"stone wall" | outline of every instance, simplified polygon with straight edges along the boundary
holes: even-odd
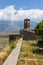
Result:
[[[16,34],[11,35],[13,34],[9,35],[9,43],[10,43],[14,41],[21,36]]]
[[[22,30],[20,31],[21,37],[25,40],[35,40],[36,38],[36,33],[35,33],[28,31]]]

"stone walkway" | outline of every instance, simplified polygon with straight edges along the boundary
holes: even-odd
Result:
[[[22,40],[24,39],[20,38],[20,40],[18,42],[16,47],[11,53],[8,57],[3,65],[16,65],[18,60],[18,57],[20,53],[20,49],[22,44]]]

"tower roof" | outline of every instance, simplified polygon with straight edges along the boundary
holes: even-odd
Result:
[[[29,21],[31,20],[27,18],[28,19],[24,19],[24,21],[28,20]]]

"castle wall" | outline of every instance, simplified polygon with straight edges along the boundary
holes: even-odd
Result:
[[[36,38],[36,33],[31,32],[22,30],[20,34],[21,34],[21,37],[25,40],[35,40]]]

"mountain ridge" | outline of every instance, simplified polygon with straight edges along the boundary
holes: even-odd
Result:
[[[17,21],[12,24],[14,25],[10,25],[10,21],[0,21],[0,32],[15,32],[16,31],[17,33],[17,29],[20,30],[18,29],[24,28],[24,22],[22,21]],[[31,21],[30,24],[30,28],[34,29],[34,27],[38,24],[35,22]]]

